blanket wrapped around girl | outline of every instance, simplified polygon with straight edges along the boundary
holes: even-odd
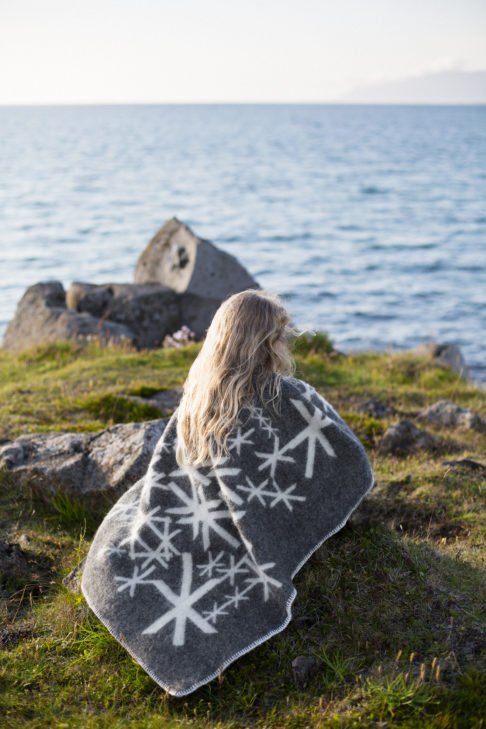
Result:
[[[293,364],[287,341],[291,331],[288,314],[277,297],[253,288],[228,298],[217,311],[184,385],[182,399],[156,446],[146,474],[122,495],[105,517],[95,535],[85,562],[81,585],[87,603],[112,634],[158,684],[175,696],[184,696],[218,676],[232,662],[285,628],[289,622],[296,591],[291,579],[325,539],[339,531],[373,484],[372,470],[362,444],[330,404],[308,384],[291,376]]]

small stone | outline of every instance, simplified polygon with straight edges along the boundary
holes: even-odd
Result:
[[[390,405],[374,399],[370,399],[357,405],[358,412],[364,413],[375,418],[384,418],[389,417],[395,414],[395,409]]]
[[[394,424],[387,429],[380,440],[379,449],[381,453],[392,453],[402,455],[413,453],[422,448],[429,449],[435,449],[440,445],[439,441],[424,431],[419,429],[410,420],[403,420]]]
[[[468,458],[464,458],[464,459],[444,461],[443,464],[444,465],[452,467],[461,467],[465,468],[469,470],[477,471],[486,473],[486,465]]]
[[[461,407],[450,401],[444,399],[437,402],[418,414],[417,418],[436,425],[440,425],[452,427],[461,427],[474,430],[478,432],[486,432],[486,421],[477,415]]]
[[[12,543],[8,541],[2,541],[0,544],[0,572],[3,576],[10,575],[20,576],[25,572],[28,562],[28,557],[21,547],[18,543]]]
[[[85,557],[81,562],[77,565],[63,578],[62,582],[65,587],[70,591],[76,594],[81,594],[81,579],[84,566],[86,559]]]
[[[313,677],[316,673],[319,665],[316,659],[307,656],[299,655],[292,661],[292,670],[295,683],[297,687],[304,687]]]
[[[26,548],[30,546],[30,540],[29,536],[25,533],[24,533],[20,535],[18,543],[22,548]]]

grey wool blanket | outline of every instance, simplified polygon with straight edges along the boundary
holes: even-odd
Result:
[[[329,403],[307,384],[295,378],[283,378],[280,412],[259,402],[243,411],[228,441],[230,455],[202,468],[179,468],[175,458],[177,410],[173,415],[155,449],[145,476],[126,491],[105,517],[95,535],[85,562],[81,585],[87,603],[112,634],[155,681],[174,696],[184,696],[218,676],[229,664],[285,628],[291,619],[291,607],[297,593],[291,579],[326,539],[339,530],[374,483],[372,471],[362,444]]]

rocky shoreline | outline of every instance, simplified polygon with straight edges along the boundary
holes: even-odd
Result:
[[[104,344],[125,342],[139,349],[162,347],[165,337],[187,325],[198,340],[202,338],[217,308],[228,295],[249,288],[259,288],[258,284],[236,259],[207,240],[198,237],[183,223],[173,217],[160,228],[140,256],[136,265],[133,283],[109,283],[99,285],[75,281],[66,292],[60,281],[37,283],[26,290],[5,333],[2,348],[15,353],[46,342],[64,340],[97,340]]]

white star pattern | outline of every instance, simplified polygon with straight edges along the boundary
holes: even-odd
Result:
[[[295,462],[294,457],[282,455],[283,450],[279,450],[279,438],[275,435],[273,451],[268,453],[255,451],[255,456],[265,459],[258,468],[259,471],[270,467],[270,474],[272,478],[275,478],[276,467],[280,461],[287,462]]]
[[[213,576],[213,571],[219,566],[221,566],[221,561],[224,555],[224,551],[220,551],[218,555],[214,558],[212,557],[212,553],[210,550],[208,553],[208,562],[204,564],[197,565],[197,567],[200,571],[200,576],[202,577],[206,576],[211,577]]]
[[[241,517],[246,512],[240,511],[232,514],[225,508],[217,510],[221,503],[221,499],[206,500],[202,488],[197,488],[195,484],[191,482],[191,495],[186,494],[181,487],[172,482],[172,490],[186,506],[174,507],[165,510],[169,513],[182,515],[176,523],[181,524],[191,524],[193,531],[193,540],[197,537],[201,528],[204,550],[208,549],[210,545],[210,530],[214,531],[236,549],[239,545],[238,540],[219,524],[217,520],[237,518]]]
[[[307,384],[308,383],[300,382],[298,384],[298,388],[303,398],[307,400],[310,404],[314,394],[317,394],[314,388]]]
[[[276,588],[281,587],[281,582],[273,578],[266,574],[266,571],[274,567],[275,563],[274,562],[261,565],[253,564],[252,566],[257,576],[254,578],[248,578],[244,581],[248,583],[249,588],[259,584],[263,585],[263,595],[265,603],[268,600],[270,585],[272,585]]]
[[[308,441],[307,459],[305,474],[306,479],[312,477],[313,473],[316,445],[316,441],[320,444],[329,456],[336,457],[334,450],[329,442],[322,432],[322,429],[335,423],[314,406],[314,412],[312,415],[302,401],[291,399],[291,402],[307,423],[306,427],[281,449],[281,452],[296,448],[301,442]]]
[[[183,568],[180,591],[178,595],[161,579],[150,581],[159,591],[174,607],[164,614],[142,631],[142,634],[154,634],[174,619],[175,624],[172,644],[178,646],[184,645],[186,624],[188,620],[195,624],[203,633],[213,633],[217,632],[210,622],[194,609],[193,605],[214,588],[221,580],[212,578],[191,593],[192,575],[192,555],[186,552],[182,554]]]
[[[108,515],[110,519],[115,518],[120,525],[131,525],[133,517],[138,512],[138,502],[135,498],[130,500],[119,500],[111,509]]]
[[[269,438],[276,436],[278,431],[274,428],[271,421],[264,413],[263,408],[254,408],[252,412],[253,418],[257,420],[257,424],[260,429],[267,434]]]
[[[153,464],[151,464],[144,479],[144,484],[141,497],[143,502],[148,504],[150,501],[152,489],[168,490],[168,485],[164,482],[166,479],[166,474],[162,472],[156,471]]]
[[[270,503],[270,508],[272,508],[277,504],[281,502],[285,504],[289,511],[292,511],[293,509],[291,501],[305,501],[307,497],[299,495],[295,495],[291,493],[296,487],[296,483],[286,489],[282,491],[276,482],[274,482],[274,486],[276,490],[273,494],[273,499]]]
[[[295,409],[295,425],[288,431],[262,407],[250,409],[250,417],[246,423],[239,422],[228,439],[229,457],[222,457],[203,467],[178,467],[174,457],[175,439],[159,440],[137,498],[118,502],[109,513],[126,529],[120,529],[119,542],[111,541],[97,552],[97,558],[114,556],[110,568],[118,566],[120,570],[131,560],[131,576],[116,574],[117,591],[137,603],[148,590],[155,591],[158,602],[148,600],[146,604],[160,606],[160,612],[151,615],[152,622],[142,630],[142,635],[154,635],[167,628],[174,646],[184,646],[188,629],[212,636],[224,625],[225,617],[240,610],[254,609],[256,599],[260,605],[269,600],[272,593],[282,588],[282,582],[273,575],[276,562],[266,560],[260,551],[261,565],[256,560],[250,531],[245,529],[249,519],[257,518],[260,509],[275,510],[275,522],[287,512],[299,511],[300,505],[307,500],[304,480],[313,476],[320,445],[327,457],[336,458],[336,452],[323,431],[335,423],[332,409],[323,401],[318,407],[315,389],[297,380],[300,399],[287,400]],[[306,446],[306,452],[291,453],[301,445]],[[287,464],[295,464],[290,471]]]
[[[291,492],[296,488],[296,484],[294,484],[283,491],[274,480],[273,491],[270,487],[266,488],[269,480],[267,479],[257,486],[247,477],[248,486],[240,485],[238,488],[248,493],[248,502],[255,498],[264,506],[268,505],[264,498],[268,498],[269,502],[270,508],[281,502],[285,504],[290,511],[294,510],[290,501],[305,501],[307,497],[293,494]]]
[[[225,578],[229,579],[231,586],[234,586],[235,582],[235,578],[237,578],[239,574],[248,574],[248,568],[243,564],[246,559],[246,557],[239,561],[240,562],[235,563],[235,556],[230,554],[230,562],[228,567],[219,567],[217,571]]]
[[[132,577],[127,577],[115,576],[114,579],[122,583],[118,589],[118,593],[128,588],[129,590],[130,597],[133,597],[135,593],[135,588],[140,585],[145,584],[145,579],[148,575],[152,573],[155,568],[155,565],[153,565],[142,574],[139,574],[139,567],[135,565]]]
[[[228,615],[228,612],[224,608],[224,606],[218,606],[217,602],[213,602],[213,607],[210,611],[205,611],[203,614],[209,622],[216,623],[217,618],[221,615]]]
[[[237,487],[241,490],[249,493],[248,500],[249,502],[255,497],[264,507],[266,504],[264,496],[269,494],[264,490],[268,483],[268,478],[256,487],[248,476],[246,479],[248,486],[240,485]]]
[[[241,454],[241,449],[243,445],[252,445],[255,443],[249,439],[250,435],[254,432],[255,428],[252,428],[243,433],[241,426],[237,426],[237,430],[236,434],[232,437],[228,439],[228,446],[229,450],[236,450],[239,457]]]
[[[229,459],[224,457],[217,460],[212,469],[205,476],[196,466],[186,465],[180,469],[174,471],[169,475],[180,478],[189,478],[191,483],[198,484],[206,487],[210,485],[211,479],[215,478],[222,492],[226,495],[228,499],[239,505],[243,503],[240,497],[233,490],[228,487],[223,480],[223,476],[233,476],[238,474],[241,469],[237,468],[221,468]]]
[[[240,592],[238,587],[236,587],[234,593],[231,595],[225,595],[226,598],[228,598],[228,602],[225,604],[233,606],[237,608],[239,607],[239,602],[245,600],[249,600],[249,597],[242,592]]]
[[[100,559],[106,555],[110,555],[114,554],[121,555],[126,554],[127,550],[123,549],[113,543],[113,542],[108,545],[103,546],[96,554],[96,559]]]

